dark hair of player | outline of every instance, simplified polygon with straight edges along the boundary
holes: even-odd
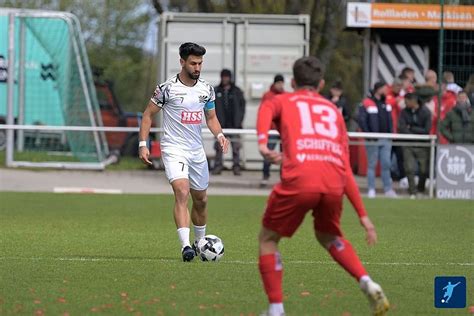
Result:
[[[204,47],[192,42],[187,42],[182,44],[179,48],[179,54],[182,59],[185,60],[191,55],[196,56],[201,56],[205,55],[206,51]]]
[[[323,66],[319,59],[313,56],[306,56],[308,57],[303,57],[296,60],[293,66],[293,74],[295,82],[298,87],[309,86],[314,87],[318,87],[320,82],[323,78]]]

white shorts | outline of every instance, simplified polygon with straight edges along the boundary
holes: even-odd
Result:
[[[170,183],[178,179],[189,179],[190,187],[195,190],[205,190],[208,188],[209,176],[208,164],[205,152],[203,148],[192,151],[179,149],[179,148],[169,148],[161,148],[162,159],[165,169],[166,176]]]

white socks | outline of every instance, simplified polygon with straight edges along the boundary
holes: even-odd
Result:
[[[178,236],[182,247],[182,249],[187,246],[190,246],[190,228],[186,227],[182,227],[177,229]],[[200,226],[193,225],[194,230],[195,240],[197,241],[204,237],[206,229],[206,225]]]
[[[272,303],[269,305],[268,314],[270,316],[277,316],[284,315],[285,312],[284,311],[283,303]]]
[[[360,288],[364,291],[367,291],[367,284],[372,281],[370,277],[371,276],[365,275],[361,277],[359,281]]]
[[[205,236],[206,226],[207,225],[199,226],[193,225],[194,231],[195,241],[198,241]]]
[[[190,246],[189,235],[190,237],[190,228],[186,227],[182,227],[177,229],[178,236],[183,250],[186,246]]]

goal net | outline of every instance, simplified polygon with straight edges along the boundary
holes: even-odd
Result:
[[[0,33],[8,36],[1,36],[0,45],[0,115],[1,123],[13,122],[19,126],[30,126],[30,129],[16,129],[12,138],[4,137],[7,154],[7,165],[16,166],[57,166],[66,168],[85,167],[100,168],[109,151],[103,133],[96,130],[74,131],[63,128],[69,126],[98,127],[103,126],[91,72],[79,24],[74,15],[67,13],[29,10],[1,9],[0,14]],[[36,126],[53,126],[50,130],[34,128]],[[8,69],[13,60],[14,69]]]

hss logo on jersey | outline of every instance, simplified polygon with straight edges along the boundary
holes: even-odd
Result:
[[[181,123],[186,124],[201,124],[202,122],[202,111],[182,111],[181,114]]]

